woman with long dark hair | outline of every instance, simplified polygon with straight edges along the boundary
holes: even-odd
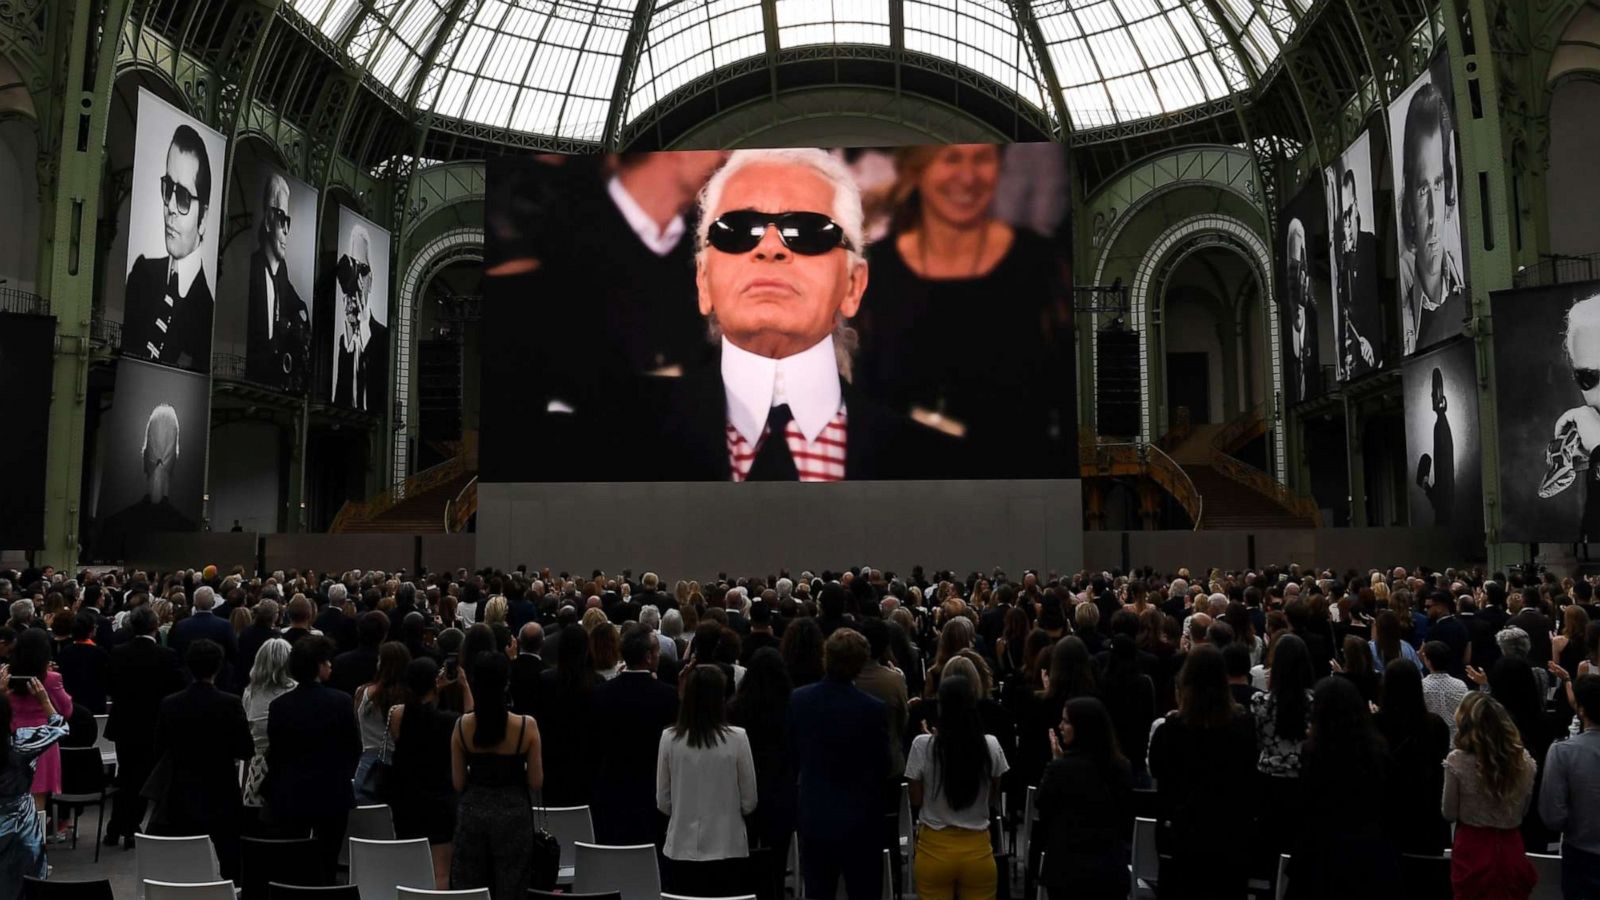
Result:
[[[996,640],[994,649],[998,669],[997,673],[1003,682],[1021,673],[1025,665],[1025,654],[1028,635],[1031,629],[1031,624],[1027,611],[1018,605],[1010,608],[1005,614],[1003,634]]]
[[[51,647],[48,633],[38,628],[25,628],[17,636],[12,649],[9,669],[10,677],[18,679],[36,679],[44,688],[56,712],[69,721],[73,714],[73,701],[66,693],[60,673],[51,669]],[[59,749],[50,745],[37,759],[33,780],[33,791],[38,809],[45,809],[50,795],[62,791],[62,777]],[[48,724],[50,713],[28,687],[11,688],[8,697],[12,705],[12,730],[41,727]],[[0,690],[7,686],[0,682]]]
[[[1127,857],[1133,817],[1131,765],[1120,750],[1115,722],[1106,706],[1093,697],[1077,697],[1065,703],[1059,728],[1052,730],[1050,740],[1053,759],[1046,768],[1035,796],[1035,807],[1040,817],[1044,857],[1039,880],[1053,900],[1120,900],[1128,895],[1128,874],[1123,862]]]
[[[1133,637],[1126,634],[1117,634],[1112,638],[1099,683],[1101,696],[1113,724],[1118,745],[1126,759],[1134,785],[1144,787],[1150,783],[1146,757],[1151,724],[1155,718],[1155,681],[1140,668],[1138,654]]]
[[[1330,676],[1315,685],[1310,728],[1302,753],[1301,782],[1304,800],[1291,831],[1295,845],[1289,869],[1289,897],[1310,900],[1399,900],[1401,889],[1398,852],[1388,833],[1386,817],[1377,812],[1387,806],[1394,775],[1386,743],[1373,722],[1367,701],[1349,680]]]
[[[1448,828],[1433,800],[1441,795],[1443,784],[1443,762],[1450,749],[1449,724],[1426,708],[1420,670],[1407,660],[1396,660],[1386,667],[1375,723],[1388,744],[1395,768],[1392,804],[1395,817],[1392,835],[1400,852],[1437,857],[1449,842]]]
[[[542,731],[544,768],[547,775],[543,800],[547,806],[588,805],[595,762],[589,748],[591,694],[601,680],[590,663],[588,635],[579,627],[567,626],[557,644],[555,667],[541,673],[538,710]]]
[[[788,746],[787,712],[793,685],[780,653],[774,647],[764,647],[753,653],[729,709],[729,722],[744,729],[754,761],[759,804],[750,818],[754,888],[760,900],[777,900],[782,896],[788,849],[796,826],[796,771]]]
[[[392,809],[396,839],[427,838],[432,852],[436,889],[445,891],[449,887],[458,798],[451,780],[451,736],[459,715],[438,709],[438,690],[461,679],[459,668],[453,676],[429,658],[411,659],[404,672],[406,702],[391,707],[387,725],[393,748],[392,788],[387,799]],[[467,711],[473,710],[473,696],[468,688],[464,694]]]
[[[1381,675],[1389,664],[1396,660],[1402,659],[1417,667],[1421,665],[1416,649],[1405,641],[1401,620],[1393,611],[1385,609],[1379,612],[1374,625],[1374,637],[1369,643],[1369,647],[1376,672]]]
[[[1150,773],[1156,780],[1163,824],[1156,836],[1161,857],[1161,888],[1187,900],[1236,900],[1246,895],[1251,845],[1240,839],[1217,841],[1217,835],[1246,835],[1251,825],[1252,804],[1219,801],[1218,788],[1246,789],[1255,775],[1255,735],[1250,717],[1237,706],[1228,685],[1226,665],[1219,650],[1204,644],[1189,652],[1177,681],[1177,708],[1154,729],[1149,750]]]
[[[1334,672],[1352,682],[1364,698],[1370,702],[1376,702],[1379,692],[1380,678],[1375,665],[1371,641],[1356,634],[1346,634],[1340,647],[1340,658],[1334,661]]]
[[[459,794],[450,881],[452,889],[489,888],[492,900],[523,900],[532,878],[532,793],[540,789],[544,780],[540,748],[540,728],[531,717],[507,712],[509,661],[502,653],[482,652],[472,667],[471,691],[476,707],[457,721],[451,737],[452,785]]]
[[[997,805],[1007,764],[1001,745],[993,735],[986,734],[977,704],[978,687],[964,676],[951,675],[941,679],[939,690],[939,728],[931,735],[920,735],[914,740],[905,766],[911,805],[922,807],[913,867],[917,896],[930,898],[995,897],[998,876],[989,840],[991,808]]]
[[[413,656],[404,644],[392,640],[380,645],[376,671],[372,681],[357,688],[353,699],[362,737],[363,750],[354,779],[358,800],[368,803],[381,803],[387,800],[376,795],[368,781],[368,774],[390,745],[386,725],[390,708],[404,699],[404,673]]]
[[[779,647],[779,651],[788,671],[793,687],[798,688],[821,680],[823,676],[823,655],[824,637],[814,618],[807,616],[790,621],[785,628]]]
[[[43,830],[31,790],[35,779],[35,766],[41,755],[67,735],[66,721],[53,706],[50,694],[39,677],[26,679],[27,696],[44,711],[46,719],[43,725],[16,727],[10,700],[14,693],[0,695],[0,734],[8,735],[8,743],[0,751],[0,897],[22,897],[24,876],[43,879],[47,876]],[[9,679],[11,673],[1,666],[0,671]]]
[[[1457,709],[1455,747],[1445,760],[1442,812],[1445,819],[1456,823],[1450,876],[1457,900],[1527,900],[1538,878],[1526,856],[1520,828],[1534,791],[1536,764],[1523,743],[1511,715],[1500,702],[1483,692],[1469,692]]]
[[[1293,836],[1287,827],[1301,815],[1302,786],[1299,780],[1301,753],[1309,728],[1314,678],[1306,644],[1295,634],[1282,634],[1274,645],[1267,691],[1252,697],[1250,712],[1254,722],[1258,752],[1255,759],[1263,800],[1261,832],[1268,848],[1275,853],[1286,851]]]
[[[744,728],[728,724],[726,712],[727,680],[720,665],[702,664],[693,666],[685,675],[676,726],[663,730],[658,747],[656,794],[657,808],[669,818],[663,854],[667,862],[663,887],[669,892],[702,897],[724,897],[745,894],[750,879],[746,864],[750,849],[743,818],[757,807],[758,792],[753,754]]]

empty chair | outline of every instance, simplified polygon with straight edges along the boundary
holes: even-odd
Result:
[[[592,893],[562,893],[532,889],[526,892],[527,900],[623,900],[620,892],[615,891]]]
[[[266,900],[271,882],[304,886],[326,885],[332,881],[332,872],[317,873],[314,866],[305,865],[305,860],[314,855],[315,841],[310,838],[286,839],[270,839],[242,837],[240,843],[241,857],[240,878],[241,900]],[[294,865],[285,865],[286,860],[294,860]]]
[[[173,884],[195,884],[220,882],[219,865],[210,837],[204,835],[179,837],[155,836],[141,833],[135,836],[137,865],[140,888],[139,896],[148,900],[145,888],[146,882],[161,882]]]
[[[909,785],[902,782],[898,818],[898,842],[901,855],[903,884],[910,885],[912,878],[912,867],[916,838],[915,824],[909,799]]]
[[[623,900],[658,900],[661,892],[655,845],[651,844],[616,846],[600,845],[584,842],[576,842],[574,889],[579,892],[619,891]]]
[[[232,881],[218,881],[202,883],[171,883],[146,879],[141,883],[146,900],[236,900]]]
[[[574,878],[576,862],[576,846],[577,842],[594,843],[594,837],[590,807],[586,806],[570,807],[534,807],[535,821],[544,827],[560,843],[560,858],[557,884],[570,884]]]
[[[97,736],[94,746],[101,754],[103,764],[109,769],[113,769],[117,762],[117,758],[115,744],[106,737],[106,729],[109,719],[109,714],[98,714],[94,716],[97,728]]]
[[[404,887],[432,890],[435,884],[431,851],[427,839],[383,841],[352,838],[348,841],[350,848],[350,882],[360,888],[360,900],[395,900],[397,888]]]
[[[116,790],[109,782],[100,752],[95,747],[60,747],[62,791],[51,796],[50,803],[60,817],[61,810],[73,812],[72,848],[76,849],[80,815],[90,806],[96,806],[95,861],[100,859],[100,835],[104,825],[106,802]]]
[[[1156,820],[1152,818],[1135,818],[1130,865],[1131,895],[1135,900],[1154,897],[1159,876],[1159,859],[1156,847]]]
[[[1563,900],[1561,859],[1559,855],[1527,853],[1526,857],[1533,866],[1538,877],[1538,881],[1529,900]]]
[[[395,836],[391,809],[387,804],[357,805],[351,810],[347,820],[346,833],[339,852],[338,865],[346,868],[349,864],[349,838],[386,841],[393,840]]]
[[[359,888],[354,884],[314,887],[310,886],[290,885],[273,882],[268,885],[268,900],[359,900],[360,896]]]
[[[23,900],[115,900],[110,880],[86,881],[43,880],[25,876],[23,880]]]
[[[1278,863],[1275,894],[1276,900],[1284,900],[1288,895],[1289,878],[1288,871],[1291,856],[1287,854],[1280,854]]]
[[[490,894],[487,888],[441,891],[437,890],[400,887],[397,891],[397,900],[490,900]]]

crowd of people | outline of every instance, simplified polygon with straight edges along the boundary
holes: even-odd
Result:
[[[45,846],[71,824],[33,816],[62,785],[55,742],[94,743],[95,714],[108,710],[119,784],[104,841],[130,848],[134,833],[210,835],[225,878],[237,877],[240,835],[312,836],[316,851],[299,865],[331,884],[349,810],[358,803],[389,803],[397,837],[429,840],[438,888],[488,888],[496,900],[518,898],[536,882],[536,807],[589,806],[598,844],[655,844],[665,891],[702,896],[782,897],[791,841],[797,839],[804,896],[880,897],[886,848],[899,882],[902,797],[916,812],[911,885],[918,898],[993,897],[1011,875],[1001,850],[1028,846],[1022,870],[1054,899],[1126,897],[1134,815],[1156,818],[1160,896],[1239,899],[1286,854],[1291,898],[1406,897],[1401,854],[1449,859],[1455,898],[1527,898],[1537,878],[1524,853],[1559,851],[1565,897],[1600,897],[1600,614],[1591,580],[1464,570],[1314,571],[1288,566],[1236,572],[967,573],[855,569],[664,583],[654,573],[389,572],[0,572],[0,601],[11,604],[0,644],[10,754],[0,760],[0,896],[14,896],[22,875],[43,874]]]

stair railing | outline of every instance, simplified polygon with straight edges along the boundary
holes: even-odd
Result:
[[[475,475],[458,493],[456,497],[447,502],[444,513],[444,526],[446,533],[460,533],[475,514],[478,506],[478,480]]]
[[[478,454],[477,431],[466,434],[456,455],[407,478],[398,488],[382,492],[365,501],[347,501],[341,507],[329,527],[329,533],[340,533],[351,525],[373,521],[407,497],[418,495],[448,483],[476,470]]]
[[[1204,500],[1186,471],[1158,446],[1152,443],[1130,442],[1090,443],[1080,443],[1080,474],[1084,477],[1123,475],[1148,476],[1176,499],[1194,523],[1194,530],[1200,530],[1204,512]]]
[[[1319,521],[1320,509],[1314,498],[1296,493],[1269,474],[1233,456],[1231,451],[1247,442],[1265,426],[1263,407],[1258,406],[1236,417],[1214,436],[1210,450],[1210,464],[1215,471],[1228,479],[1268,497],[1291,513],[1294,517],[1308,520],[1315,524]]]

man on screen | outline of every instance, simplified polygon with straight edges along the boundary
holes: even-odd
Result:
[[[137,533],[195,531],[195,523],[172,505],[171,492],[175,470],[180,460],[181,430],[177,412],[171,404],[161,403],[153,408],[147,420],[140,450],[140,463],[145,483],[144,497],[136,503],[106,518],[101,528],[97,551],[100,558],[119,559],[124,557],[126,536]]]
[[[351,229],[347,252],[337,263],[335,278],[342,314],[335,336],[335,358],[330,395],[336,405],[369,412],[379,412],[384,390],[383,372],[387,347],[386,327],[374,318],[372,293],[373,279],[371,238],[365,226],[356,223]]]
[[[1448,418],[1448,399],[1445,393],[1443,371],[1435,366],[1431,373],[1431,408],[1435,414],[1432,453],[1423,453],[1419,459],[1417,481],[1433,507],[1435,525],[1452,525],[1455,496],[1455,456],[1453,434]]]
[[[201,248],[205,240],[212,176],[208,152],[200,135],[186,123],[175,130],[166,155],[166,169],[159,182],[166,256],[157,258],[138,257],[126,280],[122,349],[124,355],[197,371],[209,371],[213,299],[203,267]]]
[[[1574,303],[1568,312],[1565,348],[1573,379],[1581,394],[1583,403],[1566,411],[1556,420],[1553,438],[1547,448],[1547,470],[1538,494],[1546,499],[1556,496],[1581,479],[1586,487],[1583,511],[1576,540],[1584,542],[1600,541],[1600,294],[1593,294]]]
[[[1464,284],[1459,257],[1458,194],[1453,159],[1453,127],[1444,98],[1431,82],[1418,88],[1407,107],[1402,146],[1402,182],[1399,196],[1402,249],[1398,266],[1401,291],[1404,348],[1407,355],[1460,332],[1465,313]]]
[[[1315,298],[1311,287],[1307,240],[1303,223],[1297,218],[1291,220],[1287,226],[1286,249],[1287,301],[1290,308],[1290,341],[1292,352],[1290,363],[1290,386],[1293,402],[1303,401],[1317,393],[1320,370],[1318,359]]]
[[[289,279],[286,258],[291,222],[289,212],[290,189],[286,179],[274,171],[268,175],[264,185],[257,249],[250,257],[246,364],[248,378],[266,386],[297,392],[304,390],[309,367],[310,320],[308,311]]]
[[[1368,280],[1373,274],[1364,270],[1363,261],[1376,259],[1372,233],[1362,231],[1356,177],[1352,169],[1343,166],[1342,174],[1336,179],[1337,191],[1336,202],[1338,254],[1338,299],[1340,360],[1345,379],[1357,377],[1380,365],[1371,342],[1358,324],[1355,306],[1358,302],[1365,307],[1377,303],[1374,284]]]
[[[739,150],[713,178],[702,193],[696,262],[698,306],[721,346],[717,363],[672,382],[667,402],[655,404],[661,433],[644,452],[661,465],[656,476],[670,480],[809,481],[962,476],[947,437],[893,414],[854,390],[848,380],[854,334],[844,323],[858,311],[867,283],[867,264],[861,253],[862,208],[858,190],[843,164],[819,149]]]

